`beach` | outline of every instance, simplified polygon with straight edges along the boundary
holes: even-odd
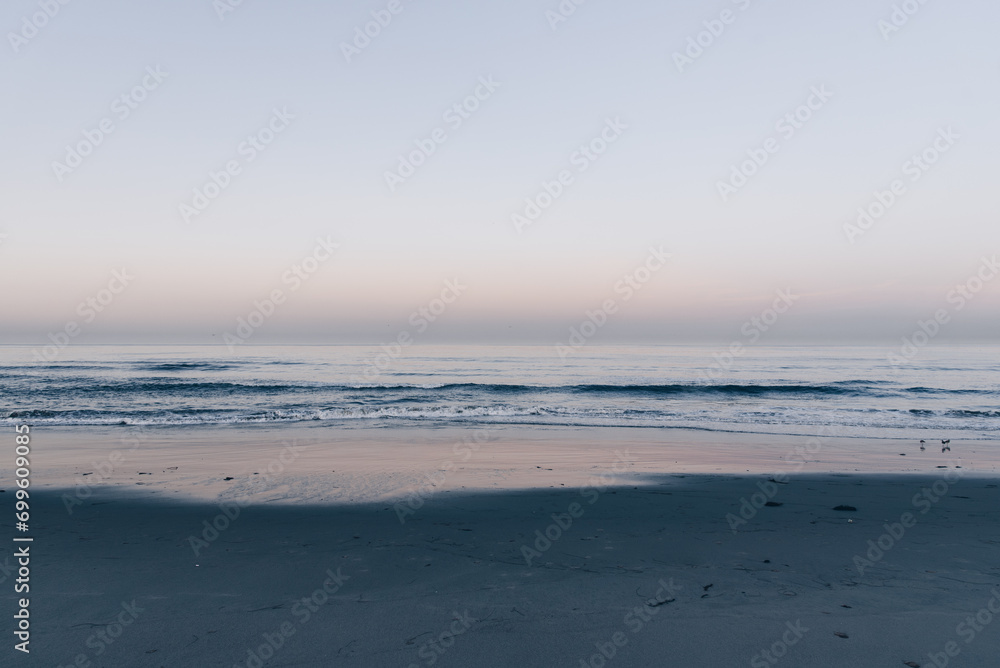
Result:
[[[24,0],[0,4],[10,55],[0,187],[0,578],[5,636],[0,668],[848,668],[1000,668],[1000,268],[995,196],[1000,3],[878,3],[654,2],[258,2],[199,0],[166,3]]]
[[[995,441],[953,442],[953,452],[920,451],[915,441],[643,429],[539,428],[344,429],[283,425],[267,427],[35,429],[33,448],[32,664],[66,666],[408,666],[885,665],[989,665],[1000,649],[989,606],[1000,607],[996,561],[1000,512]],[[5,472],[0,487],[11,493],[10,477]]]

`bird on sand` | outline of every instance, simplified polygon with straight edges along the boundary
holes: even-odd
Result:
[[[942,439],[941,441],[942,445],[942,452],[951,451],[950,445],[950,439],[944,440],[946,439]]]
[[[921,439],[923,440],[920,440],[920,450],[925,450],[925,440]]]

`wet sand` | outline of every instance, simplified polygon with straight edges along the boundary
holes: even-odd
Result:
[[[933,665],[987,666],[1000,654],[1000,636],[989,608],[1000,610],[1000,497],[990,443],[952,443],[953,453],[920,452],[914,444],[829,439],[800,467],[787,454],[809,439],[641,430],[497,430],[459,467],[454,443],[475,444],[474,431],[286,429],[150,431],[132,451],[120,433],[37,432],[32,560],[32,653],[25,665],[160,666],[550,666],[747,665],[756,666]],[[723,441],[730,447],[707,454],[703,438]],[[99,469],[117,450],[125,453],[105,476]],[[0,550],[5,567],[13,551],[6,542]],[[306,447],[292,459],[288,446]],[[0,487],[11,492],[6,471]]]

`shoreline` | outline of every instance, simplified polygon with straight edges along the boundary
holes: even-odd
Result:
[[[152,496],[177,495],[203,500],[249,497],[252,502],[314,503],[354,503],[397,497],[426,486],[439,491],[530,489],[580,486],[594,476],[613,477],[616,484],[643,485],[646,477],[665,473],[785,475],[823,473],[935,475],[943,467],[960,466],[967,475],[1000,476],[1000,441],[952,441],[952,452],[942,453],[931,443],[923,453],[917,443],[885,439],[783,436],[696,431],[617,428],[530,428],[487,425],[466,428],[341,430],[324,425],[291,426],[282,424],[191,428],[33,428],[35,486],[43,490],[61,487],[129,487]]]
[[[656,423],[604,424],[541,422],[508,422],[468,421],[392,418],[379,422],[359,418],[351,419],[311,419],[251,420],[187,423],[127,423],[122,421],[93,424],[36,422],[29,417],[5,417],[0,422],[12,426],[28,422],[32,427],[60,432],[65,430],[171,430],[284,428],[295,429],[317,428],[355,432],[370,430],[425,430],[486,428],[499,429],[542,430],[550,429],[637,430],[699,432],[740,436],[786,438],[809,438],[824,435],[817,433],[817,427],[809,425],[782,425],[786,430],[794,426],[798,431],[769,431],[741,429],[739,423],[719,423],[708,426],[699,426]],[[969,442],[989,442],[1000,441],[1000,437],[985,436],[983,431],[959,431],[937,430],[932,433],[923,433],[919,430],[908,431],[902,427],[896,428],[836,425],[818,427],[819,430],[828,430],[838,438],[883,441],[918,442],[922,438],[930,443],[939,442],[938,436],[943,433],[951,438]],[[733,424],[731,429],[722,425]]]

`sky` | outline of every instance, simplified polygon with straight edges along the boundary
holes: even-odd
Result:
[[[174,0],[170,3],[7,0],[0,9],[0,120],[0,343],[42,344],[65,335],[75,343],[181,343],[384,343],[406,333],[419,342],[556,343],[590,320],[595,343],[706,343],[754,341],[894,344],[936,318],[935,342],[996,341],[1000,323],[1000,280],[992,281],[1000,232],[995,185],[999,142],[1000,5],[984,1],[846,0],[836,3],[748,0],[700,2],[509,0],[505,2]]]

